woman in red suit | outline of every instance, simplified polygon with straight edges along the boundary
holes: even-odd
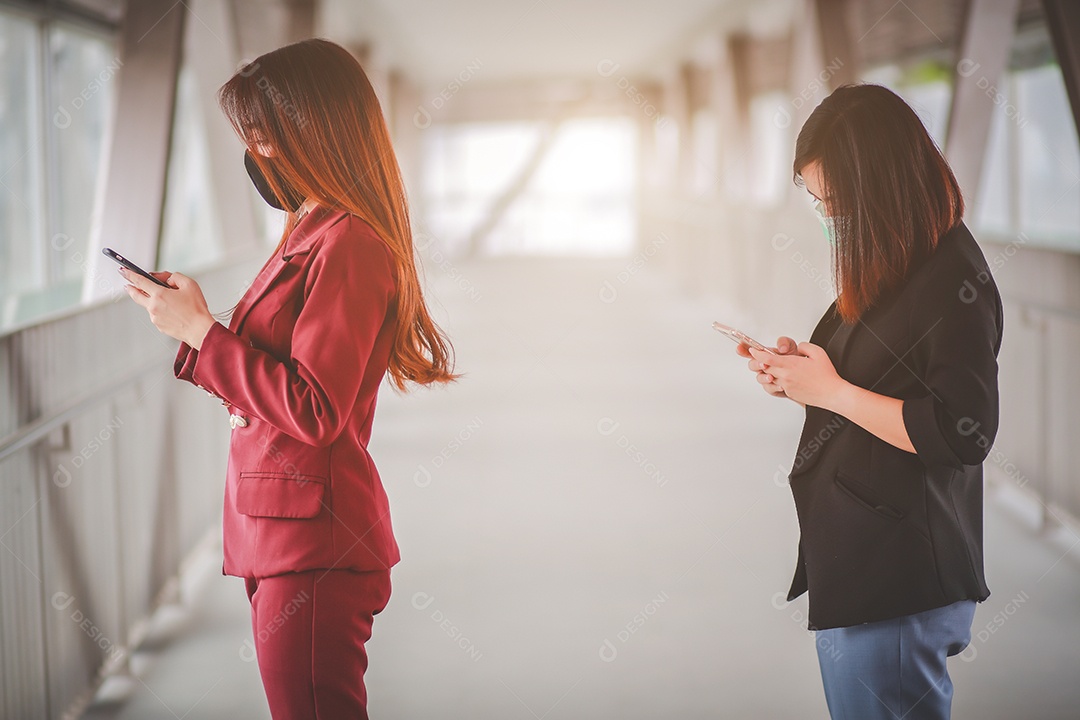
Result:
[[[157,273],[172,287],[164,288],[124,271],[128,292],[162,332],[181,341],[174,373],[219,398],[228,410],[232,430],[223,517],[224,573],[246,578],[258,662],[271,711],[275,720],[366,718],[365,649],[374,616],[384,608],[390,595],[390,569],[399,559],[384,489],[367,449],[380,382],[387,373],[397,387],[453,381],[451,347],[425,308],[416,268],[404,187],[378,100],[360,65],[344,48],[323,40],[307,40],[271,52],[244,66],[219,90],[220,105],[246,146],[245,163],[260,195],[288,213],[281,241],[235,309],[228,327],[214,321],[196,281],[178,273]]]

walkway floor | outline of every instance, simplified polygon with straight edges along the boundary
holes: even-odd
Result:
[[[394,570],[395,595],[375,626],[368,680],[372,716],[382,719],[516,720],[702,718],[827,718],[812,639],[805,629],[805,598],[789,606],[778,600],[790,578],[797,534],[793,505],[779,469],[790,462],[802,414],[797,405],[764,397],[727,341],[708,327],[722,309],[683,297],[647,271],[619,275],[626,261],[491,260],[428,269],[466,376],[457,386],[403,397],[383,391],[372,450],[387,485],[404,559]],[[988,504],[986,521],[988,576],[994,595],[977,611],[973,649],[952,663],[956,719],[1076,718],[1080,713],[1080,548],[1072,536],[1061,546],[1038,538],[997,501]],[[216,574],[212,555],[188,579],[188,606],[164,608],[137,663],[138,678],[110,682],[102,694],[127,699],[99,702],[86,719],[269,718],[252,650],[243,582]]]

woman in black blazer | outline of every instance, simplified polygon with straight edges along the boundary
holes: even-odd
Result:
[[[801,529],[797,567],[788,600],[809,591],[809,624],[815,637],[827,701],[832,718],[948,718],[953,694],[945,660],[968,645],[975,604],[990,595],[982,571],[982,466],[996,433],[998,421],[997,356],[1002,336],[1001,300],[981,250],[962,221],[963,199],[954,175],[914,112],[895,93],[876,85],[840,87],[816,108],[801,130],[796,146],[794,177],[812,194],[831,243],[837,295],[806,343],[780,337],[775,355],[741,345],[737,348],[768,394],[793,400],[806,407],[806,419],[789,478]]]

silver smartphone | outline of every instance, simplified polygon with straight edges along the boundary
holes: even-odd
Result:
[[[739,330],[715,321],[712,325],[714,329],[728,337],[736,343],[743,343],[760,351],[776,354],[773,350],[760,343]]]

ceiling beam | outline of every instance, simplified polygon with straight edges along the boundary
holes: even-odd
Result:
[[[945,153],[965,196],[970,199],[977,198],[993,115],[999,110],[995,104],[1003,95],[997,89],[1004,77],[1013,42],[1020,0],[969,0],[963,21],[959,57],[953,73],[953,88],[945,141]]]

